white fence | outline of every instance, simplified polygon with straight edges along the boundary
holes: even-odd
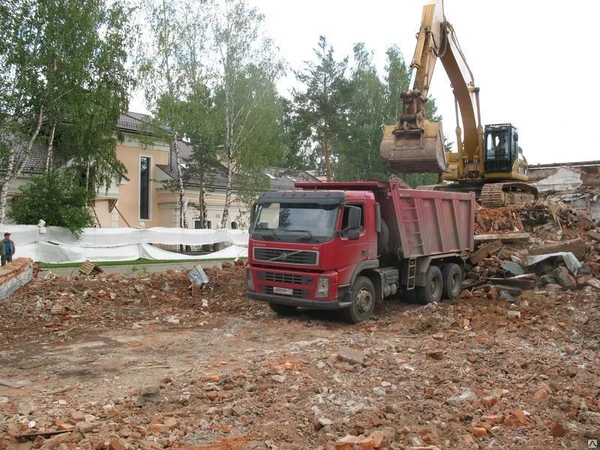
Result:
[[[2,225],[0,229],[0,235],[10,232],[16,248],[15,257],[27,257],[36,262],[53,263],[96,261],[132,261],[140,258],[162,260],[225,258],[245,257],[247,255],[248,231],[233,229],[206,230],[202,229],[186,229],[155,227],[146,229],[126,228],[87,228],[77,237],[66,228],[56,227],[41,228],[33,225]],[[227,247],[222,251],[200,256],[193,256],[166,251],[156,247],[155,244],[197,246],[224,243]]]

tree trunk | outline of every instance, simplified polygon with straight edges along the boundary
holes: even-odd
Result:
[[[234,146],[233,135],[233,121],[231,117],[233,109],[232,88],[226,85],[225,94],[225,127],[226,125],[225,136],[226,160],[227,178],[224,207],[221,222],[221,228],[226,228],[227,226],[229,211],[231,200],[234,158],[233,144]]]
[[[322,144],[326,167],[326,177],[328,182],[332,181],[331,157],[328,139],[329,123],[326,116],[324,120],[324,134]]]
[[[20,160],[19,164],[16,163],[16,153],[14,148],[9,148],[9,153],[6,171],[1,183],[0,190],[0,224],[3,224],[5,220],[8,191],[11,181],[20,175],[31,152],[35,141],[36,140],[42,125],[44,111],[44,107],[42,105],[39,112],[37,126]]]
[[[180,228],[187,228],[187,217],[186,219],[187,202],[185,194],[185,188],[182,175],[181,164],[181,158],[178,145],[177,134],[174,134],[173,139],[173,152],[175,157],[176,171],[176,175],[178,184],[179,192],[179,218],[180,216],[179,224]]]
[[[231,161],[228,161],[226,166],[227,168],[227,180],[225,198],[223,213],[221,223],[221,228],[227,228],[227,226],[229,215],[229,209],[231,202],[232,192],[233,178],[233,174],[232,165]]]
[[[206,197],[205,180],[204,171],[200,175],[199,198],[199,214],[200,228],[205,229],[207,228],[207,212]]]
[[[50,169],[51,162],[52,158],[53,148],[53,144],[56,128],[56,123],[54,123],[52,127],[51,134],[48,145],[46,159],[45,171],[48,172]]]
[[[329,145],[328,140],[325,136],[323,142],[323,149],[326,167],[326,177],[328,182],[332,181],[332,175],[331,162]]]

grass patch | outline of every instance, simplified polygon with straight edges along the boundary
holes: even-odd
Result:
[[[219,261],[232,260],[236,258],[227,258],[204,259],[200,260],[192,258],[189,259],[175,260],[154,260],[142,259],[126,261],[94,261],[95,264],[101,267],[114,266],[138,266],[143,265],[166,264],[187,263],[192,262]],[[38,267],[44,269],[80,267],[84,262],[75,262],[73,263],[62,263],[58,264],[44,263],[37,263]]]

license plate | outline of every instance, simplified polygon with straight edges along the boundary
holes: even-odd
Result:
[[[277,287],[273,287],[273,293],[275,294],[291,296],[293,295],[293,289],[291,288]]]

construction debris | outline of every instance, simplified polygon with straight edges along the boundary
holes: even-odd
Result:
[[[84,275],[90,275],[94,276],[99,274],[103,272],[102,268],[96,264],[87,260],[85,260],[87,261],[78,268],[79,273],[83,274]]]
[[[266,304],[245,298],[246,274],[243,261],[202,270],[213,289],[190,289],[190,281],[201,273],[170,270],[166,273],[36,278],[1,303],[0,394],[0,449],[206,449],[221,450],[272,449],[436,449],[525,448],[529,450],[590,448],[600,429],[600,266],[596,224],[580,211],[574,212],[568,205],[543,199],[531,205],[479,211],[477,234],[529,233],[529,241],[482,241],[468,262],[461,299],[423,306],[409,303],[403,295],[378,303],[373,319],[350,327],[328,312],[298,311],[291,317],[277,316]],[[562,243],[564,252],[532,255],[532,247],[550,249],[555,243]],[[27,380],[27,385],[15,385],[12,380]]]

